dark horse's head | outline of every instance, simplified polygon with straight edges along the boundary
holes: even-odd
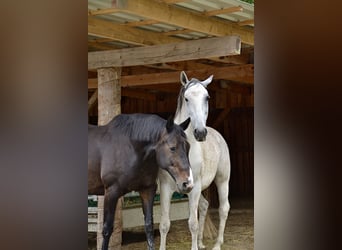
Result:
[[[186,136],[184,132],[187,128],[190,122],[190,117],[185,121],[179,125],[174,124],[172,116],[167,121],[166,125],[165,130],[162,134],[156,148],[155,148],[157,160],[159,167],[167,171],[172,177],[175,181],[177,185],[178,191],[182,193],[187,193],[191,191],[193,187],[193,176],[188,157],[190,146],[187,141]]]

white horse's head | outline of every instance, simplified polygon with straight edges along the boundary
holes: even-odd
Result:
[[[191,117],[191,128],[192,126],[194,136],[197,141],[203,141],[206,139],[207,131],[206,126],[206,122],[208,115],[209,104],[208,103],[209,99],[209,95],[207,89],[208,84],[210,84],[214,76],[212,75],[203,81],[193,78],[189,81],[184,71],[182,71],[180,75],[180,81],[183,86],[180,96],[178,102],[180,106],[184,105],[184,112],[187,112],[186,116]]]

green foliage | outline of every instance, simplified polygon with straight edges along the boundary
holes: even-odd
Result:
[[[252,4],[254,4],[254,0],[239,0],[245,2]]]

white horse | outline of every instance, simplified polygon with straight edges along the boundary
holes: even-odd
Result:
[[[209,204],[201,193],[205,189],[214,181],[217,187],[219,198],[219,213],[220,221],[219,225],[218,236],[213,250],[220,250],[224,239],[224,230],[230,207],[228,199],[230,172],[230,160],[228,147],[223,137],[214,129],[206,126],[206,122],[208,114],[208,104],[209,96],[206,87],[212,80],[212,75],[207,79],[203,81],[194,78],[189,81],[185,73],[182,71],[180,77],[182,85],[178,99],[177,109],[175,115],[174,123],[179,123],[189,117],[191,118],[191,122],[186,132],[190,146],[189,159],[193,174],[194,184],[193,190],[188,194],[189,200],[189,207],[190,213],[188,223],[192,238],[192,250],[196,250],[204,248],[203,241],[203,234],[205,218]],[[161,219],[159,227],[161,239],[160,246],[160,250],[166,250],[166,237],[170,227],[170,220],[169,215],[171,198],[173,193],[177,188],[170,176],[164,171],[159,171],[161,212]]]

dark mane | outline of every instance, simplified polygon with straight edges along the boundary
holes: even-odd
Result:
[[[176,117],[180,111],[182,106],[183,106],[184,94],[187,89],[194,85],[202,82],[195,78],[193,78],[184,86],[183,84],[182,86],[179,93],[177,101],[177,108],[175,113]]]
[[[155,142],[159,140],[160,136],[166,125],[166,121],[160,117],[156,115],[140,114],[120,114],[113,119],[109,125],[121,130],[120,131],[129,137],[133,140],[138,141],[151,141]]]

